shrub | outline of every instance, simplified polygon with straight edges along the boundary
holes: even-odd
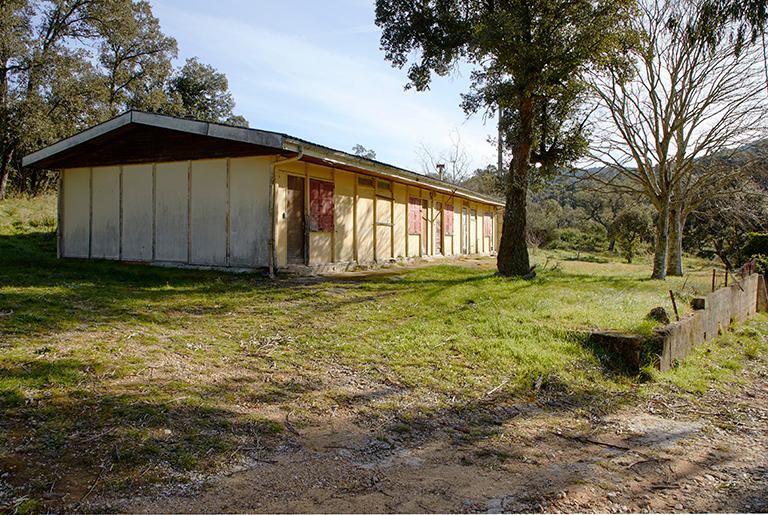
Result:
[[[630,208],[621,212],[614,222],[614,230],[615,236],[623,257],[630,263],[638,251],[642,243],[649,240],[652,236],[652,221],[650,216],[647,211],[639,208]]]
[[[747,234],[745,244],[742,250],[742,254],[745,260],[748,260],[752,257],[759,255],[763,255],[768,256],[768,233],[761,233],[753,232]]]
[[[768,276],[768,254],[757,254],[752,256],[753,259],[755,259],[756,268],[756,272],[764,276]]]
[[[582,251],[598,251],[605,250],[607,243],[606,235],[604,230],[595,227],[591,227],[586,230],[571,228],[565,228],[557,231],[557,238],[549,244],[549,248],[558,249]]]

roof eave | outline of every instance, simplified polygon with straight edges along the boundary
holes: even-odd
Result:
[[[22,162],[23,167],[33,166],[76,146],[88,142],[129,124],[142,125],[215,138],[262,146],[279,150],[283,148],[283,136],[277,133],[248,128],[229,126],[208,122],[139,111],[128,111],[116,117],[23,157]]]
[[[33,166],[37,163],[47,159],[76,146],[96,138],[131,123],[131,118],[132,112],[129,111],[107,121],[85,130],[73,136],[64,139],[44,148],[23,157],[22,162],[23,167]]]
[[[457,194],[467,199],[495,205],[502,208],[505,204],[498,199],[480,194],[459,186],[400,168],[325,147],[313,144],[303,140],[285,137],[283,148],[288,151],[299,153],[299,149],[303,150],[305,156],[311,156],[324,161],[332,165],[336,163],[356,168],[362,171],[399,179],[410,184],[427,186],[447,194]]]

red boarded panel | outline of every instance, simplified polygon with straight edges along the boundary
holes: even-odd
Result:
[[[421,234],[421,199],[416,197],[409,197],[408,216],[408,233],[412,235],[417,235]]]
[[[332,182],[310,179],[310,231],[323,232],[332,232],[334,227],[334,186]]]
[[[490,212],[486,211],[484,215],[483,233],[484,237],[492,237],[492,215]]]
[[[454,208],[453,204],[445,204],[444,224],[445,226],[444,230],[446,236],[452,236],[454,233]]]

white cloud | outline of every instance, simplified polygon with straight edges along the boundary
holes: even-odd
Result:
[[[247,23],[231,17],[213,16],[160,3],[154,8],[166,32],[177,38],[183,57],[195,55],[226,73],[237,102],[237,111],[246,116],[254,127],[284,132],[343,150],[349,150],[357,142],[375,150],[379,159],[409,168],[418,169],[415,150],[421,143],[439,151],[448,145],[451,131],[458,130],[474,167],[493,162],[494,151],[486,141],[487,134],[493,131],[492,126],[483,127],[479,116],[467,122],[458,106],[460,92],[466,85],[441,79],[429,93],[404,92],[405,73],[391,68],[382,56],[375,59],[331,45],[321,46],[315,40],[347,34],[352,45],[361,38],[379,40],[375,26],[355,23],[337,27],[321,26],[310,38],[293,32],[290,24],[277,24],[268,19]]]

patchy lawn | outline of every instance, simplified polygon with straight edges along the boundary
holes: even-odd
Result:
[[[234,274],[55,259],[55,218],[52,198],[0,201],[0,411],[0,507],[30,511],[66,507],[83,509],[91,501],[162,484],[192,483],[245,462],[275,463],[275,453],[301,435],[307,435],[337,416],[384,443],[415,437],[463,421],[458,433],[471,441],[488,435],[514,414],[488,416],[487,407],[532,405],[581,418],[612,413],[669,390],[688,400],[713,391],[728,391],[748,381],[741,369],[766,355],[765,316],[745,328],[698,349],[685,366],[650,383],[606,369],[597,353],[585,343],[586,331],[597,328],[650,332],[654,326],[643,317],[652,307],[662,305],[672,312],[667,290],[674,289],[684,310],[692,296],[709,288],[711,265],[704,263],[686,277],[662,282],[648,280],[647,263],[628,265],[601,258],[602,263],[573,260],[575,253],[536,252],[541,272],[532,282],[495,277],[491,259],[469,259],[430,267],[392,268],[383,273],[319,279],[286,277],[272,282],[258,274]]]

